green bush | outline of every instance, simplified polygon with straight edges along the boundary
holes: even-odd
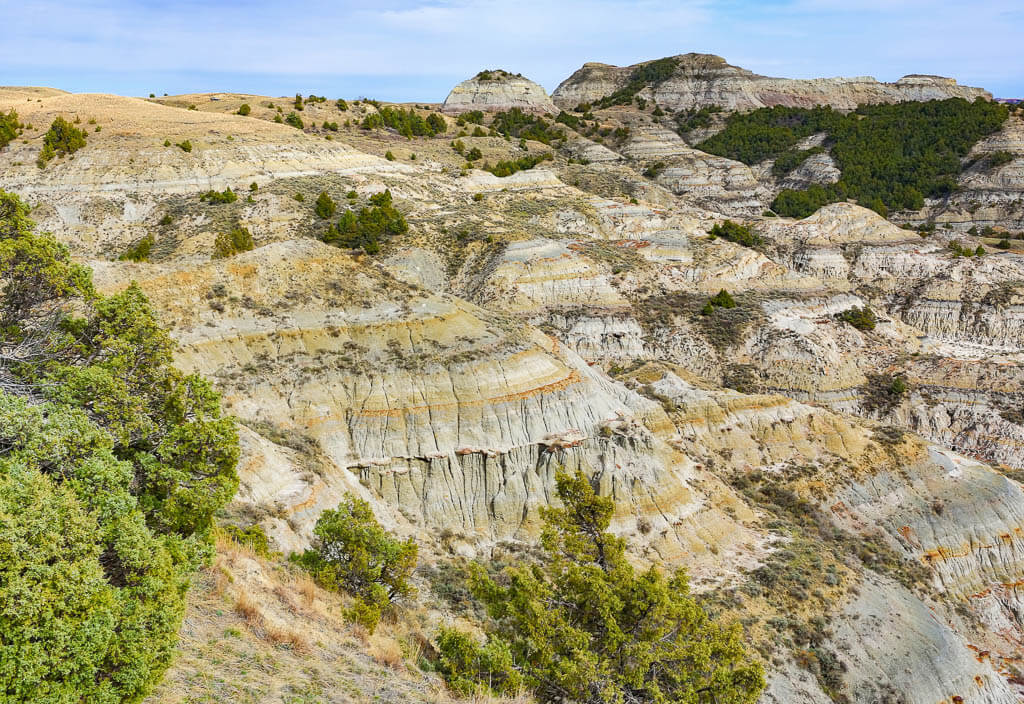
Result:
[[[177,146],[185,152],[188,153],[192,152],[193,147],[192,143],[188,140],[184,140],[183,142],[177,143],[176,147]]]
[[[246,251],[251,251],[254,247],[254,242],[251,234],[247,228],[239,226],[226,233],[220,233],[216,236],[214,244],[214,250],[212,255],[213,259],[227,258]]]
[[[1011,249],[1012,245],[1009,239],[1003,238],[995,245],[997,248],[1006,250]]]
[[[457,154],[462,155],[465,153],[465,144],[461,140],[457,139],[452,142],[451,145],[452,148]]]
[[[483,124],[484,118],[484,113],[478,109],[460,114],[456,119],[456,124],[459,126],[464,126],[467,124]]]
[[[492,166],[485,164],[483,170],[488,171],[498,177],[507,177],[519,171],[531,169],[542,162],[552,160],[554,155],[548,151],[540,154],[525,156],[518,159],[507,161],[503,160]]]
[[[329,226],[320,238],[326,243],[345,248],[361,248],[368,254],[377,254],[380,250],[381,243],[392,236],[406,233],[409,228],[404,217],[393,205],[390,191],[386,190],[370,197],[370,207],[362,208],[357,212],[346,208],[337,224]]]
[[[132,261],[139,262],[147,260],[155,243],[155,237],[151,234],[147,234],[131,247],[119,256],[118,260],[125,261]]]
[[[855,307],[842,312],[837,315],[838,319],[862,331],[867,331],[874,330],[876,326],[877,320],[876,316],[870,308],[866,306],[862,308]]]
[[[336,102],[336,106],[338,110],[343,112],[348,111],[349,107],[347,102],[343,99],[339,98]]]
[[[332,217],[336,211],[336,204],[324,190],[318,197],[314,209],[317,216],[324,219]]]
[[[467,695],[516,694],[521,687],[532,691],[539,701],[571,701],[592,704],[615,702],[651,703],[700,701],[699,691],[708,691],[718,703],[753,704],[766,684],[761,666],[746,655],[740,624],[724,626],[712,621],[690,595],[687,577],[681,569],[666,577],[654,566],[639,574],[626,557],[625,541],[607,532],[615,508],[610,498],[598,496],[585,475],[557,472],[556,489],[563,508],[540,509],[544,524],[541,541],[543,556],[538,563],[509,567],[495,580],[480,563],[472,566],[471,594],[487,608],[486,640],[482,643],[451,629],[443,629],[438,640],[438,670],[454,690]]]
[[[243,103],[238,109],[237,114],[241,116],[246,116],[250,115],[251,111],[251,107],[247,104]]]
[[[12,108],[8,114],[0,113],[0,149],[6,147],[17,135],[20,124],[17,113]]]
[[[742,225],[729,220],[714,224],[709,234],[714,238],[721,238],[746,247],[758,247],[763,245],[763,239],[758,235],[752,232],[748,226]]]
[[[395,159],[394,155],[393,154],[389,149],[384,155],[386,160],[390,161],[394,161]]]
[[[712,306],[728,309],[735,308],[737,305],[733,297],[724,288],[707,302]]]
[[[284,123],[294,127],[300,130],[304,128],[304,124],[301,118],[294,112],[290,112],[284,120]]]
[[[473,147],[466,153],[465,158],[471,162],[482,158],[482,154],[481,150],[477,147]]]
[[[44,137],[44,145],[49,146],[59,156],[65,156],[73,153],[86,145],[86,133],[57,115]]]
[[[294,101],[293,106],[295,110],[300,111],[304,110],[304,101],[302,96],[300,93],[296,93]]]
[[[0,700],[14,702],[91,702],[110,704],[141,701],[171,663],[191,575],[211,551],[209,536],[214,513],[230,499],[237,487],[238,440],[234,421],[220,416],[219,398],[202,378],[182,375],[172,364],[174,345],[136,285],[108,298],[93,290],[90,270],[72,261],[66,248],[48,236],[35,233],[26,208],[15,196],[0,191],[0,270],[10,273],[0,294],[0,348],[14,352],[20,360],[0,370],[0,605]]]
[[[356,605],[349,612],[349,617],[364,626],[372,633],[383,615],[392,604],[416,593],[408,580],[416,566],[418,547],[412,538],[402,541],[385,531],[377,521],[367,502],[347,494],[336,510],[324,510],[314,529],[313,547],[296,558],[297,562],[310,572],[325,588],[348,593],[356,598]]]
[[[212,204],[227,204],[237,201],[237,195],[228,187],[225,191],[219,192],[212,190],[205,193],[200,196],[200,202]]]

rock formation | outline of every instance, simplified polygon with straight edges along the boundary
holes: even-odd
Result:
[[[840,109],[853,109],[859,104],[962,97],[969,100],[979,97],[991,99],[992,95],[982,89],[958,85],[954,79],[936,76],[908,75],[892,83],[882,83],[870,77],[804,79],[790,79],[762,76],[727,63],[722,57],[692,53],[672,57],[678,62],[670,78],[656,85],[644,87],[638,95],[672,111],[715,105],[732,110],[744,110],[775,105],[810,107],[824,103]],[[592,103],[626,86],[634,70],[648,62],[620,68],[598,63],[586,63],[557,87],[551,97],[557,106],[568,109],[582,103]]]
[[[557,114],[558,110],[542,86],[518,74],[512,74],[503,70],[485,70],[455,86],[444,101],[442,108],[445,113],[456,114],[473,110],[492,111],[503,111],[515,108],[528,112]]]

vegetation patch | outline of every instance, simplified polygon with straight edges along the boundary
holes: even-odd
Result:
[[[714,225],[709,233],[712,239],[721,238],[746,247],[755,248],[763,246],[764,242],[760,236],[751,231],[748,226],[739,224],[729,220]]]
[[[367,502],[347,494],[335,510],[325,510],[315,525],[313,547],[295,558],[296,562],[308,570],[321,585],[328,589],[349,593],[356,598],[356,604],[348,611],[348,617],[373,633],[383,614],[395,603],[416,593],[409,580],[417,562],[418,547],[413,539],[400,540],[381,528]]]
[[[556,476],[557,492],[564,508],[541,509],[544,526],[541,542],[543,554],[539,562],[509,567],[495,578],[480,564],[471,571],[471,594],[486,607],[488,617],[483,625],[487,637],[482,643],[472,636],[448,626],[438,634],[438,669],[452,688],[463,695],[516,694],[523,688],[532,691],[540,701],[627,702],[692,701],[695,691],[709,691],[717,702],[754,703],[766,683],[761,666],[747,655],[740,624],[723,625],[709,618],[689,593],[688,579],[682,570],[665,576],[656,566],[639,574],[627,559],[625,541],[607,532],[614,508],[611,498],[596,495],[587,476],[560,472]]]
[[[402,213],[393,206],[390,189],[370,197],[370,207],[365,207],[358,210],[346,209],[336,224],[332,224],[319,238],[326,243],[345,248],[361,248],[368,254],[377,254],[380,250],[381,244],[392,236],[403,234],[408,231],[408,225]]]
[[[93,290],[90,270],[72,261],[66,247],[32,229],[27,207],[14,196],[0,191],[0,270],[11,272],[0,295],[0,346],[5,358],[0,371],[0,484],[0,602],[9,606],[0,615],[0,698],[14,702],[138,702],[161,677],[172,659],[192,575],[210,553],[213,516],[237,491],[238,438],[234,420],[221,416],[219,397],[202,377],[180,373],[172,364],[174,345],[136,284],[108,298]]]
[[[595,108],[605,108],[615,105],[628,105],[639,92],[649,86],[656,87],[670,78],[673,74],[678,63],[677,59],[673,57],[666,57],[645,64],[636,68],[630,75],[626,86],[592,104]]]
[[[870,331],[875,329],[877,322],[877,317],[870,307],[867,306],[863,307],[855,307],[842,312],[836,315],[837,319],[850,325],[861,331]]]
[[[230,231],[218,234],[215,239],[212,257],[215,259],[228,258],[237,254],[254,249],[254,242],[251,234],[246,227],[237,226]]]
[[[852,198],[886,216],[889,210],[922,208],[926,197],[942,197],[954,192],[962,160],[978,140],[998,130],[1008,115],[1007,106],[979,99],[973,102],[954,98],[940,101],[863,105],[847,116],[828,107],[796,108],[778,106],[730,115],[724,130],[696,146],[702,150],[751,165],[768,158],[782,159],[785,166],[803,156],[799,154],[787,155],[801,139],[822,131],[829,135],[826,143],[842,174],[838,182],[827,186],[814,185],[805,190],[782,190],[770,208],[779,215],[805,217],[826,204]]]
[[[525,156],[514,160],[502,160],[493,165],[485,163],[482,169],[491,173],[498,177],[507,177],[519,171],[528,170],[533,168],[539,164],[553,159],[553,154],[548,152],[538,154]]]

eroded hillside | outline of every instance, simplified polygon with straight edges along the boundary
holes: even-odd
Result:
[[[176,365],[211,378],[242,425],[241,488],[222,522],[263,528],[276,552],[302,551],[321,512],[350,492],[369,501],[381,522],[421,545],[420,600],[380,636],[366,637],[339,617],[341,607],[270,556],[253,555],[227,542],[192,598],[179,659],[153,702],[202,701],[444,701],[449,697],[426,657],[439,624],[472,619],[450,578],[468,557],[505,562],[530,553],[559,468],[582,469],[616,505],[612,529],[628,540],[636,563],[686,568],[708,612],[740,621],[770,676],[764,702],[1014,702],[1024,695],[1021,670],[1024,495],[1017,479],[1024,468],[1024,246],[1019,236],[1023,154],[1019,113],[973,147],[952,196],[887,218],[854,203],[836,202],[799,221],[766,212],[779,190],[835,181],[835,163],[823,149],[780,180],[768,162],[749,165],[700,151],[695,146],[725,123],[717,112],[703,124],[687,122],[689,86],[677,80],[603,108],[595,103],[628,84],[628,71],[588,65],[554,93],[558,106],[595,102],[583,110],[539,116],[547,96],[506,73],[510,86],[464,86],[441,108],[225,94],[139,99],[0,88],[0,111],[16,110],[25,129],[0,155],[0,186],[33,204],[33,217],[93,267],[98,288],[114,293],[137,281],[177,341]],[[716,64],[723,108],[751,107],[768,79]],[[86,130],[86,147],[39,166],[43,136],[57,115]],[[965,90],[930,78],[856,88],[931,98]],[[254,246],[230,257],[214,257],[218,235],[245,228]],[[372,229],[386,191],[407,227]],[[380,251],[331,246],[355,235],[372,237]],[[148,235],[154,239],[141,262],[118,259]],[[317,211],[321,192],[336,208]]]

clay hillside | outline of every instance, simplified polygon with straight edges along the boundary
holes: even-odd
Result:
[[[183,535],[167,565],[198,546],[186,603],[160,623],[178,633],[132,693],[146,702],[655,702],[652,689],[617,679],[649,646],[611,657],[596,645],[570,649],[567,625],[584,632],[589,615],[555,620],[565,603],[542,595],[593,580],[620,545],[607,535],[599,559],[579,546],[601,531],[570,533],[573,512],[549,512],[585,497],[624,550],[613,580],[686,571],[691,605],[708,644],[730,642],[701,662],[673,651],[686,683],[644,670],[679,701],[703,703],[702,686],[722,701],[772,704],[1014,702],[1024,700],[1024,108],[996,104],[987,92],[936,76],[794,80],[760,76],[709,55],[687,54],[625,67],[586,63],[548,95],[540,85],[507,70],[485,69],[430,106],[304,95],[282,97],[221,93],[139,98],[0,87],[0,188],[26,205],[0,207],[0,280],[21,281],[3,246],[32,221],[86,267],[98,297],[142,291],[173,346],[162,389],[195,372],[209,380],[224,415],[237,419],[237,485],[174,505],[209,508],[209,524],[184,531],[165,482],[140,494],[137,510],[154,536]],[[380,592],[353,587],[317,525],[354,499],[365,502],[395,559],[401,544],[417,546],[405,583],[380,604]],[[78,340],[91,326],[64,322],[64,327],[0,327],[0,399],[22,394],[25,408],[0,404],[0,469],[32,407],[82,396],[27,390],[36,356],[15,357],[42,328]],[[97,446],[139,486],[155,463],[167,462],[166,437],[125,421]],[[522,591],[548,607],[527,648],[509,590],[530,582],[514,566],[557,564],[571,576]],[[145,581],[101,546],[83,553],[122,595]],[[62,371],[47,382],[110,389],[155,363],[111,367],[109,384]],[[104,429],[108,412],[91,396],[80,412]],[[87,686],[122,687],[122,663]],[[575,689],[552,662],[583,663]],[[0,531],[19,504],[0,490]],[[87,701],[40,686],[37,701]],[[64,521],[105,520],[105,502]],[[593,492],[566,493],[565,482],[579,475]],[[551,549],[553,514],[568,537]],[[47,458],[39,474],[61,487]]]

